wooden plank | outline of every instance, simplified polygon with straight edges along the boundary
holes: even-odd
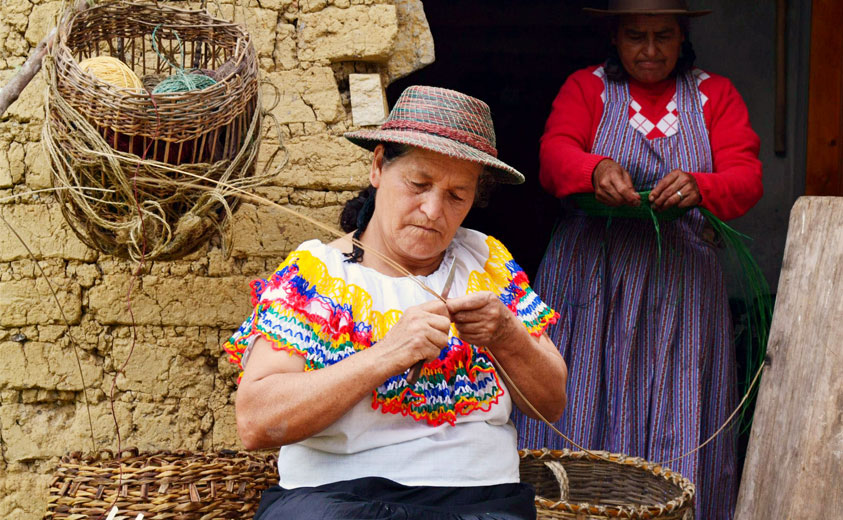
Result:
[[[807,151],[805,194],[810,195],[843,195],[843,121],[843,32],[840,28],[840,22],[843,18],[843,3],[839,0],[814,0],[812,4],[812,22]]]
[[[762,378],[738,501],[736,518],[744,520],[757,519],[830,519],[843,517],[843,368],[843,197],[801,197],[792,208],[785,253],[768,347],[768,365]]]

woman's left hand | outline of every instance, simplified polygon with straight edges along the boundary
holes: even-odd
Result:
[[[447,300],[447,307],[453,322],[459,333],[459,337],[465,342],[494,349],[495,345],[507,340],[520,324],[514,315],[500,300],[494,293],[487,291],[482,291]]]
[[[679,169],[675,169],[669,173],[656,184],[649,196],[649,200],[653,209],[657,211],[662,211],[672,207],[677,207],[684,208],[697,206],[701,203],[702,199],[697,183],[693,176]]]

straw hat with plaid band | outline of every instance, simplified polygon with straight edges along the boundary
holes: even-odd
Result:
[[[693,11],[689,10],[686,0],[609,0],[608,5],[608,9],[603,9],[583,8],[584,11],[600,16],[640,14],[651,14],[655,15],[666,14],[680,15],[684,16],[693,17],[702,16],[711,13],[711,10],[703,10]]]
[[[524,182],[525,178],[519,171],[497,159],[496,140],[489,106],[480,100],[453,90],[426,86],[411,86],[404,90],[384,123],[377,130],[361,130],[344,134],[349,141],[372,151],[379,143],[388,142],[405,144],[485,165],[493,174],[495,180],[502,183],[517,184]]]

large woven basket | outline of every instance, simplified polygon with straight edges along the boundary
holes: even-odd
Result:
[[[123,518],[133,519],[142,512],[145,520],[207,520],[214,519],[237,520],[251,520],[257,508],[262,491],[278,482],[276,460],[274,455],[259,456],[252,453],[229,451],[210,453],[185,451],[145,453],[140,454],[135,450],[128,450],[116,457],[108,450],[97,456],[86,456],[76,453],[63,457],[50,486],[47,511],[43,519],[92,520],[103,518],[116,505]]]
[[[76,453],[63,457],[50,486],[45,520],[92,520],[102,517],[115,505],[130,520],[143,512],[145,520],[177,519],[182,520],[251,520],[257,508],[261,492],[278,481],[275,456],[231,451],[212,453],[184,451],[139,454],[136,450],[128,450],[116,457],[109,450],[95,456],[86,456]],[[686,479],[671,471],[638,458],[599,452],[581,452],[541,450],[521,450],[520,472],[522,481],[535,486],[538,520],[559,519],[578,520],[619,518],[628,519],[692,520],[694,512],[694,486]]]
[[[233,190],[218,186],[220,182],[246,189],[267,182],[270,176],[254,176],[263,116],[256,54],[249,34],[238,24],[212,17],[208,12],[181,9],[163,5],[110,1],[62,17],[53,49],[44,66],[48,76],[48,115],[42,139],[51,159],[53,185],[58,188],[65,218],[84,243],[104,253],[136,259],[175,259],[191,253],[218,230],[237,204]],[[133,90],[112,85],[80,69],[79,60],[106,55],[120,59],[147,83],[180,72],[199,70],[216,79],[217,83],[201,90],[151,95],[147,90]],[[109,189],[109,193],[90,189]]]
[[[539,520],[560,519],[580,520],[593,519],[637,519],[690,520],[694,519],[694,502],[695,488],[689,480],[661,466],[653,464],[639,458],[599,451],[588,452],[544,449],[540,450],[521,450],[520,472],[522,481],[530,483],[536,488],[536,503]]]

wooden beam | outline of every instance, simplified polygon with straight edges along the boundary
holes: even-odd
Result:
[[[840,518],[843,511],[843,366],[843,219],[843,197],[801,197],[792,209],[783,265],[768,345],[768,360],[760,387],[735,516],[739,520],[772,519],[823,519]]]
[[[843,111],[843,31],[840,27],[840,22],[843,18],[843,3],[839,0],[814,0],[812,4],[812,18],[807,152],[806,179],[806,195],[843,195]]]

